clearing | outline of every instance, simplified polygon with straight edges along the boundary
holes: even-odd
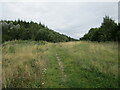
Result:
[[[4,43],[2,49],[3,53],[2,54],[2,58],[3,78],[2,87],[5,88],[12,88],[16,87],[21,88],[21,87],[26,88],[107,88],[117,88],[118,86],[118,46],[116,42],[104,42],[106,43],[89,42],[79,41],[75,42],[55,43],[50,43],[42,41],[36,42],[38,41],[10,41]]]

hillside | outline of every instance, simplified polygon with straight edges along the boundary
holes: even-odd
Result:
[[[10,21],[2,20],[1,19],[0,24],[2,27],[2,42],[14,40],[30,40],[39,41],[41,40],[51,42],[66,42],[71,41],[75,41],[77,40],[66,35],[62,34],[59,33],[54,31],[54,30],[49,29],[48,27],[43,24],[34,22],[33,21],[29,22],[20,20],[14,21]]]
[[[18,40],[20,41],[12,41],[6,42],[4,43],[2,48],[3,52],[2,58],[3,72],[3,83],[2,87],[4,88],[11,87],[17,87],[22,88],[20,87],[35,88],[60,88],[65,87],[72,88],[76,87],[77,88],[108,88],[112,87],[113,88],[117,88],[118,86],[118,51],[117,53],[118,49],[117,43],[113,42],[107,42],[103,43],[91,42],[80,41],[76,42],[56,43],[50,43],[42,41],[22,41]]]

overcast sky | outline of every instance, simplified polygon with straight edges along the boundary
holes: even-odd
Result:
[[[51,2],[43,2],[45,3],[39,2],[25,2],[19,3],[21,2],[15,3],[10,3],[6,2],[4,3],[0,3],[0,12],[2,12],[2,14],[0,14],[0,18],[2,19],[9,20],[17,20],[18,18],[24,20],[30,21],[41,22],[49,27],[49,28],[61,33],[65,34],[74,38],[79,38],[89,31],[90,27],[91,28],[99,27],[102,21],[104,16],[107,15],[117,22],[118,20],[118,3],[116,2],[77,2],[56,2],[57,3]]]

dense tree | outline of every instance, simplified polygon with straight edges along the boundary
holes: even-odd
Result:
[[[117,29],[116,38],[120,43],[120,23],[119,22]]]
[[[35,40],[37,41],[42,40],[50,42],[63,42],[70,41],[74,41],[77,39],[74,39],[65,35],[61,34],[50,29],[46,26],[42,24],[41,25],[41,21],[39,24],[32,21],[30,22],[28,22],[20,20],[16,21],[17,20],[13,21],[9,21],[4,20],[0,21],[2,24],[2,41],[5,42],[3,41],[16,40],[14,39],[20,40],[18,39],[23,40]]]
[[[85,40],[96,41],[100,42],[101,41],[117,41],[120,35],[120,29],[119,25],[116,24],[118,23],[114,23],[116,22],[107,16],[106,15],[103,19],[103,22],[99,28],[91,28],[87,34],[86,34],[81,38],[79,39],[81,40]]]

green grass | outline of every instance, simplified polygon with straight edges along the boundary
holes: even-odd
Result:
[[[5,42],[3,45],[2,49],[3,53],[2,57],[3,77],[3,88],[17,87],[22,88],[20,87],[27,88],[78,88],[117,88],[118,86],[118,46],[116,42],[96,43],[98,42],[86,42],[80,41],[76,42],[56,43],[49,43],[42,41],[37,42],[35,41],[11,41],[9,42]],[[56,59],[60,58],[60,62]],[[63,72],[60,67],[63,67]],[[62,62],[62,65],[58,64]],[[66,75],[66,77],[63,76]]]

